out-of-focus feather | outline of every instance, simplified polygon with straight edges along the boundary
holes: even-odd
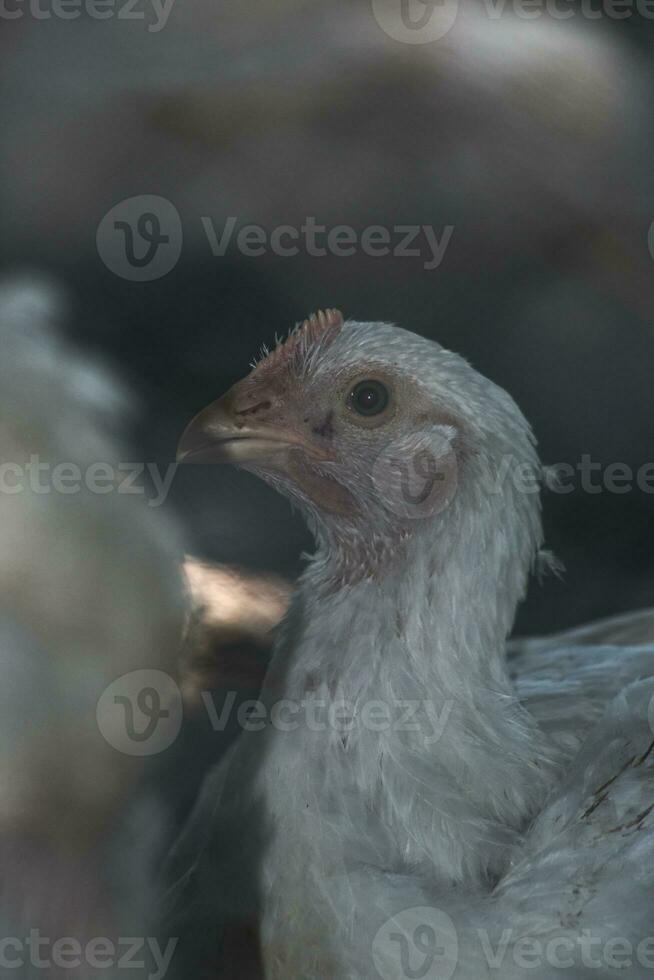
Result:
[[[97,703],[107,686],[127,672],[145,668],[173,671],[180,642],[184,602],[177,562],[182,550],[177,530],[162,512],[148,506],[144,495],[92,491],[84,483],[89,467],[99,462],[117,471],[128,458],[122,436],[126,394],[112,377],[80,356],[57,332],[59,313],[56,290],[33,277],[5,284],[0,291],[0,455],[3,481],[0,496],[0,723],[2,750],[0,774],[0,856],[3,884],[0,894],[0,918],[3,934],[24,939],[33,927],[55,939],[69,936],[81,943],[94,936],[117,937],[118,932],[145,936],[154,890],[149,851],[159,832],[157,807],[144,801],[132,808],[144,761],[117,750],[104,739],[96,719]],[[78,490],[61,491],[52,477],[57,464],[74,464],[82,474]],[[70,976],[87,977],[88,962]],[[29,965],[15,976],[32,976]]]

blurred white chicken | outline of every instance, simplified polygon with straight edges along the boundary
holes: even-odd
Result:
[[[180,459],[229,461],[252,470],[300,505],[316,535],[317,552],[302,576],[279,637],[256,720],[208,784],[175,858],[178,867],[194,853],[174,897],[197,913],[226,924],[225,935],[258,924],[264,975],[275,980],[366,980],[370,978],[524,976],[527,947],[529,975],[539,978],[613,975],[618,948],[633,977],[647,976],[654,948],[649,901],[654,880],[654,767],[652,709],[652,648],[594,648],[582,634],[576,647],[545,642],[513,651],[510,675],[505,642],[542,542],[539,496],[540,468],[530,427],[509,395],[441,346],[386,323],[344,322],[335,310],[310,318],[226,395],[195,418],[180,441]],[[235,864],[234,847],[220,845],[227,838],[256,853],[249,866]],[[259,894],[244,894],[256,869]]]
[[[0,850],[3,876],[0,903],[1,972],[20,978],[37,976],[85,978],[99,975],[120,976],[119,962],[127,952],[120,936],[142,937],[142,946],[131,960],[144,962],[141,975],[157,976],[158,968],[146,943],[155,893],[152,861],[161,830],[159,809],[137,793],[144,762],[107,741],[96,718],[97,703],[110,684],[133,670],[170,671],[180,643],[183,609],[177,533],[162,512],[147,506],[144,494],[107,492],[106,473],[120,476],[118,467],[129,459],[117,434],[124,428],[125,394],[113,379],[86,361],[57,334],[62,302],[56,287],[30,277],[5,283],[0,292],[0,483],[0,730],[2,734],[2,766],[0,772]],[[92,465],[104,468],[104,490],[94,494],[85,481]],[[104,720],[121,722],[119,704]]]

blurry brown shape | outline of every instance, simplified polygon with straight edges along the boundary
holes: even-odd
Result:
[[[273,631],[285,613],[290,599],[291,587],[287,581],[274,575],[253,573],[226,566],[213,564],[188,556],[184,563],[184,573],[191,602],[191,608],[180,661],[180,685],[185,703],[190,709],[198,705],[202,691],[224,687],[258,689],[265,673],[270,651]]]

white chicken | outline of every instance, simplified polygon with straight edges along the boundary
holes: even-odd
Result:
[[[184,611],[178,533],[164,513],[147,506],[145,496],[119,492],[127,457],[119,432],[124,428],[125,395],[118,383],[61,338],[56,328],[61,309],[56,288],[31,277],[4,283],[0,295],[0,726],[2,741],[0,776],[0,851],[2,866],[0,897],[0,974],[18,978],[120,976],[131,958],[132,976],[164,976],[175,946],[148,940],[153,919],[157,848],[162,847],[166,814],[152,795],[139,792],[145,759],[123,749],[126,719],[122,706],[131,689],[109,689],[136,671],[158,679],[174,669],[181,637]],[[93,469],[104,478],[96,493],[90,480]],[[121,937],[135,937],[131,953]],[[97,713],[109,696],[107,714]]]
[[[346,321],[332,309],[307,320],[224,396],[194,419],[180,441],[180,459],[228,461],[251,470],[299,504],[315,534],[318,549],[302,576],[283,624],[255,718],[208,784],[174,858],[178,868],[190,861],[172,896],[229,931],[258,923],[263,972],[271,980],[349,980],[427,978],[603,977],[628,964],[631,977],[649,976],[654,965],[651,889],[654,884],[654,767],[652,711],[652,647],[626,648],[542,644],[518,647],[507,661],[507,636],[542,543],[539,495],[540,468],[530,427],[509,395],[452,352],[390,324]],[[248,842],[250,866],[230,843],[236,834]]]

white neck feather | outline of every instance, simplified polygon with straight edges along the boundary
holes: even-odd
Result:
[[[462,493],[447,511],[447,518],[416,528],[387,563],[382,575],[334,590],[335,564],[343,560],[329,537],[320,537],[317,555],[303,575],[286,642],[281,644],[268,680],[269,691],[306,704],[332,704],[340,723],[308,734],[302,745],[305,768],[296,788],[341,823],[341,839],[356,834],[355,858],[403,870],[409,868],[450,880],[495,877],[508,858],[510,845],[542,800],[551,779],[554,755],[535,723],[517,704],[505,662],[505,643],[525,581],[539,529],[538,513],[519,524],[512,500],[472,501]],[[344,719],[354,711],[351,731]],[[495,511],[480,516],[479,506]]]

